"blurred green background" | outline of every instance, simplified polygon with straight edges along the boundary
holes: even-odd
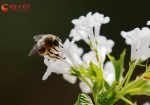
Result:
[[[70,84],[63,79],[61,75],[53,74],[45,81],[42,81],[42,77],[47,67],[44,65],[43,58],[36,54],[28,58],[28,54],[32,47],[35,43],[32,37],[38,34],[46,34],[50,33],[59,36],[63,40],[69,36],[70,30],[74,27],[70,20],[77,18],[82,15],[86,15],[90,11],[93,13],[98,12],[110,17],[110,23],[102,26],[100,33],[110,39],[114,40],[115,44],[112,54],[118,58],[123,49],[127,47],[127,54],[125,64],[125,72],[128,68],[128,63],[130,55],[130,46],[125,45],[125,40],[121,36],[119,32],[123,30],[128,31],[138,27],[140,28],[146,26],[147,21],[150,20],[150,0],[86,0],[24,0],[0,0],[0,7],[4,4],[30,4],[30,11],[21,11],[15,12],[9,11],[5,13],[0,10],[0,105],[73,105],[75,102],[79,93],[81,93],[80,88],[79,90],[78,82],[74,85]],[[146,101],[150,100],[149,97],[141,96],[133,97],[133,99],[138,101],[138,105],[140,105]],[[84,47],[84,52],[88,52],[89,48],[83,41],[77,43],[80,47]],[[140,74],[144,70],[141,68],[135,70],[134,76]]]

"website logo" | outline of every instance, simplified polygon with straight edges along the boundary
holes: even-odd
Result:
[[[4,4],[1,6],[1,10],[4,12],[8,12],[9,11],[13,12],[16,11],[29,11],[30,9],[30,4]]]

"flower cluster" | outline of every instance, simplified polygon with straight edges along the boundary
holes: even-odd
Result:
[[[83,16],[79,17],[79,19],[76,19],[72,20],[72,22],[75,26],[71,31],[69,36],[74,38],[73,39],[74,41],[78,41],[82,39],[83,40],[89,45],[90,45],[91,49],[94,50],[98,50],[100,57],[100,61],[103,62],[104,62],[106,55],[107,54],[112,52],[112,48],[114,44],[115,43],[111,40],[107,40],[105,36],[101,36],[99,35],[100,31],[101,25],[104,24],[108,23],[110,20],[110,18],[108,17],[104,17],[104,15],[102,14],[97,13],[97,12],[92,15],[92,14],[90,11],[85,17]],[[93,31],[94,28],[94,33]]]
[[[104,17],[104,15],[97,12],[93,14],[90,12],[85,16],[81,16],[77,19],[71,20],[75,27],[71,31],[69,36],[72,37],[72,41],[66,40],[63,44],[63,48],[57,48],[60,59],[54,59],[47,55],[44,55],[44,62],[47,67],[47,69],[42,79],[42,80],[46,80],[51,73],[55,73],[62,74],[64,79],[73,84],[76,82],[77,78],[80,80],[79,87],[83,93],[79,95],[78,99],[75,104],[76,105],[121,105],[123,104],[136,105],[136,102],[133,103],[130,97],[134,95],[145,95],[150,96],[150,66],[145,65],[145,72],[137,76],[135,80],[129,81],[136,66],[143,66],[142,63],[150,57],[150,29],[147,27],[143,27],[142,29],[136,28],[133,30],[127,32],[121,31],[122,38],[125,38],[127,44],[131,45],[131,58],[129,68],[124,78],[123,76],[124,66],[125,49],[121,54],[119,59],[117,60],[112,56],[110,54],[114,45],[114,41],[105,37],[100,34],[100,29],[102,24],[106,24],[110,21],[110,17]],[[83,54],[83,48],[79,47],[74,43],[80,40],[84,40],[91,49],[92,50]],[[93,96],[94,104],[91,98],[86,94],[91,93]],[[105,61],[106,57],[108,57],[110,61]],[[150,21],[148,21],[146,25],[150,25]],[[143,105],[149,105],[148,102]]]
[[[139,60],[145,61],[148,57],[149,59],[150,55],[150,29],[148,27],[144,27],[140,30],[139,28],[135,28],[135,29],[128,32],[122,31],[121,34],[126,40],[126,43],[131,45],[131,60],[135,61],[136,64]]]

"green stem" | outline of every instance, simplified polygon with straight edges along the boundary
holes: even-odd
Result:
[[[121,87],[122,89],[122,87],[125,82],[125,87],[129,81],[133,71],[135,67],[135,64],[133,62],[130,66],[129,70],[128,71],[120,85],[119,85],[118,89],[119,91]]]
[[[140,89],[142,88],[135,88],[133,89],[127,90],[120,93],[121,95],[125,95],[129,93],[131,94],[132,93],[138,93],[136,92],[140,93],[138,92],[144,92]]]
[[[103,64],[100,60],[99,53],[98,55],[98,50],[96,49],[94,50],[96,54],[96,58],[98,63],[101,70],[103,71]]]
[[[91,91],[93,90],[92,87],[86,79],[81,75],[80,74],[79,78],[86,83],[89,87]]]
[[[116,97],[117,97],[116,100],[116,102],[119,98],[120,100],[120,96],[124,96],[129,93],[133,92],[138,91],[137,86],[141,84],[142,84],[143,81],[142,78],[139,78],[137,79],[133,82],[122,88],[122,90],[117,92],[118,93]],[[134,89],[135,89],[135,90],[134,91]]]
[[[93,97],[94,99],[95,105],[99,105],[97,100],[97,96],[99,95],[93,93]]]
[[[89,87],[92,92],[93,92],[93,91],[92,87],[86,79],[81,75],[79,76],[81,80],[85,82]],[[94,99],[95,105],[98,105],[97,98],[98,95],[93,93],[93,97]]]
[[[94,50],[96,54],[96,58],[99,65],[100,70],[103,71],[103,63],[99,60],[101,60],[99,56],[99,54],[97,49]],[[103,93],[105,91],[104,86],[104,82],[101,90]]]
[[[126,98],[122,96],[119,98],[125,101],[125,102],[131,105],[135,105],[133,103]]]
[[[140,84],[142,83],[140,82],[143,82],[142,78],[139,78],[130,84],[124,87],[121,91],[125,91],[129,89],[133,88]]]
[[[125,83],[125,87],[127,85],[130,79],[135,67],[135,66],[134,62],[132,65],[131,63],[131,68],[129,69],[129,73],[127,79]]]
[[[103,63],[100,58],[99,55],[98,50],[96,49],[94,49],[96,56],[97,61],[99,65],[99,68],[102,72],[103,70]],[[98,93],[94,93],[93,91],[93,96],[95,104],[95,105],[99,105],[98,101],[97,100]],[[105,91],[104,86],[104,82],[101,90],[101,92],[104,92]]]

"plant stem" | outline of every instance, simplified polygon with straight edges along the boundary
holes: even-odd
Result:
[[[129,89],[133,88],[140,84],[141,84],[142,81],[143,83],[142,78],[139,78],[130,84],[124,87],[121,91],[125,91]]]
[[[91,91],[93,90],[92,87],[86,79],[81,75],[80,74],[79,78],[86,83],[89,87]]]
[[[123,100],[126,102],[131,105],[135,105],[133,103],[126,98],[122,96],[119,98]]]
[[[116,100],[120,99],[120,96],[124,96],[130,93],[133,94],[137,93],[142,92],[141,88],[138,87],[143,84],[143,83],[147,81],[143,81],[143,78],[141,77],[139,78],[138,78],[134,81],[121,89],[121,91],[117,91],[117,95],[115,100],[118,101]],[[132,104],[131,103],[131,105],[132,105]]]
[[[129,81],[133,71],[135,67],[135,64],[133,62],[130,66],[129,70],[128,71],[120,85],[119,85],[118,89],[119,91],[121,87],[122,89],[122,87],[125,82],[125,87]]]
[[[96,54],[96,58],[99,65],[99,67],[103,72],[103,64],[100,60],[99,53],[98,55],[98,50],[96,49],[94,50]]]
[[[129,72],[127,79],[125,83],[125,87],[127,85],[130,79],[135,67],[135,64],[133,62],[130,67]]]
[[[98,95],[93,93],[93,97],[94,99],[95,105],[98,105],[97,97]]]
[[[132,89],[121,92],[121,95],[125,95],[129,93],[131,94],[132,93],[143,92],[141,89],[142,88],[135,88],[133,89]]]

